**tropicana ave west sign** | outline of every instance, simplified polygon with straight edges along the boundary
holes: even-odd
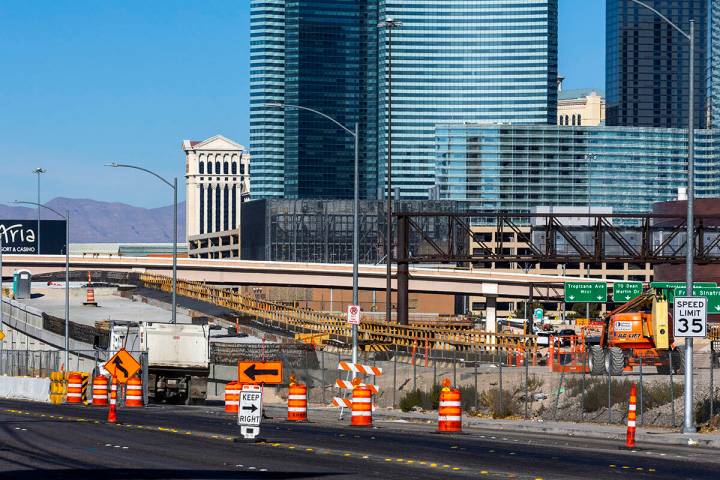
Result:
[[[607,282],[565,282],[564,287],[564,295],[565,303],[603,303],[607,302]]]

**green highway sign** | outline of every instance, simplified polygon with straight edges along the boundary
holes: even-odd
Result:
[[[680,288],[684,288],[687,284],[684,282],[651,282],[651,288],[667,290],[667,299],[669,303],[674,303],[675,289]],[[697,289],[698,287],[705,288],[715,288],[718,286],[716,282],[693,282],[694,287]]]
[[[704,287],[699,287],[694,284],[693,292],[694,296],[700,296],[708,299],[708,303],[707,308],[708,314],[720,314],[720,288]],[[684,286],[675,289],[673,300],[675,296],[686,296],[687,288]]]
[[[565,303],[603,303],[607,302],[607,282],[565,282],[564,287]]]
[[[617,282],[613,284],[613,302],[620,303],[625,303],[639,296],[643,293],[643,282]]]

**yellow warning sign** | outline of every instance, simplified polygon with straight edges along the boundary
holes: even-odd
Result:
[[[5,336],[4,332],[0,331],[0,341],[3,341],[5,337]]]

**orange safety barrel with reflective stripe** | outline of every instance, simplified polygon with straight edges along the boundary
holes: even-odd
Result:
[[[92,405],[97,406],[108,406],[108,380],[105,376],[99,375],[93,379],[92,400]]]
[[[126,389],[126,394],[125,407],[143,407],[142,386],[142,380],[136,376],[132,378],[128,379]]]
[[[236,381],[232,381],[227,383],[225,389],[225,412],[232,413],[237,413],[238,411],[240,391],[241,389],[240,383]]]
[[[462,431],[462,414],[461,395],[459,390],[451,387],[443,387],[440,392],[438,414],[438,432],[458,432]]]
[[[372,390],[366,386],[358,386],[353,389],[352,396],[351,423],[352,426],[372,426]]]
[[[78,372],[71,372],[68,377],[67,392],[67,403],[82,403],[82,375]]]
[[[290,384],[288,392],[288,410],[287,421],[307,421],[307,389],[306,385],[300,384]]]

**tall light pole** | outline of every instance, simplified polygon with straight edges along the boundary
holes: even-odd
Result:
[[[39,206],[37,209],[37,250],[36,254],[40,255],[41,251],[41,209]],[[48,172],[44,168],[38,167],[33,170],[32,172],[37,175],[37,204],[40,205],[41,204],[40,183],[41,174]]]
[[[402,27],[402,22],[398,21],[391,17],[386,17],[386,19],[378,23],[378,27],[387,30],[388,34],[387,63],[387,109],[386,140],[387,147],[386,164],[386,265],[386,321],[391,323],[392,307],[392,244],[393,246],[392,237],[392,30]]]
[[[177,177],[175,177],[172,183],[154,172],[142,167],[126,164],[113,163],[105,165],[114,168],[128,168],[142,171],[154,176],[170,187],[173,191],[173,221],[172,258],[172,294],[171,323],[173,324],[177,323],[177,246],[178,224],[178,212]]]
[[[70,319],[69,296],[69,286],[70,282],[69,269],[69,248],[70,244],[69,240],[70,218],[70,213],[68,209],[64,215],[49,207],[36,202],[24,201],[15,200],[13,203],[18,204],[34,205],[39,208],[43,208],[54,213],[65,220],[66,224],[66,229],[65,236],[66,240],[65,245],[65,320],[64,347],[64,368],[69,370],[69,325]]]
[[[689,295],[693,295],[693,277],[695,237],[694,220],[694,124],[694,116],[695,62],[695,21],[690,19],[689,33],[683,30],[656,9],[641,0],[629,0],[634,3],[648,9],[672,27],[689,41],[689,90],[688,97],[689,101],[688,116],[688,176],[687,199],[687,223],[686,280],[686,290]],[[695,433],[697,430],[695,426],[693,399],[693,339],[689,337],[685,339],[685,388],[683,433]]]
[[[592,195],[591,172],[591,168],[590,161],[595,161],[598,157],[594,154],[586,154],[585,158],[587,166],[587,179],[588,185],[587,194],[588,216],[588,225],[589,229],[592,227],[591,222],[591,211]],[[591,274],[590,262],[587,262],[586,267],[586,276],[589,282],[590,280],[590,272]],[[586,317],[590,320],[590,303],[586,303]],[[587,235],[590,235],[589,231]]]
[[[303,110],[316,114],[332,122],[354,138],[354,184],[353,207],[353,241],[352,260],[353,264],[352,275],[352,292],[354,305],[359,305],[359,287],[358,283],[359,265],[359,122],[355,123],[353,131],[335,119],[317,110],[303,106],[280,103],[266,103],[265,107],[275,108]],[[352,362],[357,364],[358,356],[358,325],[352,325]]]
[[[3,270],[3,241],[4,231],[0,233],[0,334],[4,334],[3,307],[3,278],[2,274]],[[2,351],[3,353],[4,336],[0,341],[0,374],[4,374],[3,366]]]

